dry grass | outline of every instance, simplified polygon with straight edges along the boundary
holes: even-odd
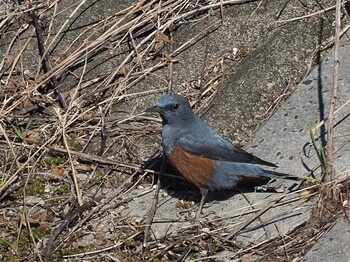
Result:
[[[152,183],[152,174],[157,173],[151,165],[144,169],[144,163],[134,152],[140,139],[154,132],[154,125],[146,115],[125,111],[118,115],[111,115],[112,107],[134,97],[163,93],[166,89],[144,90],[135,87],[141,80],[160,69],[168,66],[169,70],[166,82],[171,82],[172,76],[171,68],[178,54],[196,42],[218,26],[214,24],[179,47],[173,48],[170,32],[182,23],[192,19],[206,19],[210,10],[219,9],[226,5],[244,1],[212,1],[141,1],[109,16],[105,16],[80,30],[66,46],[61,44],[66,37],[71,37],[70,31],[84,14],[86,0],[71,4],[68,16],[62,9],[61,1],[38,1],[20,5],[5,2],[1,16],[0,33],[6,41],[0,46],[5,51],[0,62],[1,96],[0,144],[2,168],[0,172],[1,223],[2,239],[0,245],[1,259],[14,260],[25,257],[31,260],[50,261],[54,256],[85,251],[92,248],[89,244],[85,247],[74,244],[78,234],[93,218],[102,217],[111,209],[111,199],[115,210],[132,199],[127,197],[128,192],[141,183]],[[241,59],[228,54],[222,56],[214,63],[203,68],[198,91],[187,93],[194,103],[200,99],[202,107],[211,100],[224,76],[224,61]],[[121,225],[118,244],[110,247],[118,252],[133,245],[142,232],[139,225],[132,225],[132,221],[118,213],[114,222]],[[111,178],[110,174],[117,171],[119,175]],[[114,139],[107,140],[109,134],[114,134]],[[107,158],[111,154],[116,160]],[[190,80],[188,85],[197,84]]]
[[[122,102],[127,102],[129,98],[161,93],[167,89],[143,90],[135,87],[141,80],[163,68],[168,70],[164,83],[168,84],[168,90],[172,88],[172,64],[176,62],[177,55],[216,28],[218,24],[211,24],[207,29],[175,49],[172,44],[171,31],[190,19],[204,19],[215,9],[218,13],[225,5],[252,2],[245,0],[217,1],[142,1],[84,27],[66,46],[59,45],[72,29],[73,22],[83,14],[85,0],[72,4],[69,15],[63,16],[59,0],[51,1],[39,1],[19,5],[5,1],[5,10],[0,13],[0,33],[6,41],[1,46],[5,51],[0,62],[1,99],[0,120],[0,160],[3,164],[0,173],[0,226],[1,230],[0,249],[0,260],[15,261],[24,258],[34,261],[45,261],[80,258],[79,253],[92,260],[119,261],[134,256],[134,260],[163,261],[196,258],[198,254],[211,256],[223,250],[235,252],[237,258],[254,252],[267,254],[279,244],[279,252],[289,260],[288,253],[305,240],[299,238],[286,240],[284,236],[273,236],[269,240],[254,246],[242,248],[229,240],[224,240],[226,226],[219,220],[207,225],[209,231],[204,232],[199,225],[184,229],[176,235],[160,241],[150,240],[148,248],[142,249],[143,225],[121,214],[126,204],[134,198],[129,192],[141,184],[154,184],[152,175],[157,173],[152,162],[139,158],[135,152],[139,142],[147,136],[154,133],[154,119],[141,113],[123,111],[118,115],[112,114],[114,107],[123,108]],[[224,54],[211,64],[205,64],[197,81],[191,80],[186,84],[195,88],[183,92],[201,114],[217,92],[226,73],[225,63],[235,63],[245,55]],[[114,224],[110,228],[119,229],[114,232],[108,231],[109,222]],[[314,231],[310,243],[317,238]],[[118,176],[111,177],[112,172],[117,172]],[[100,240],[93,243],[92,237]],[[113,133],[113,139],[106,140]],[[159,156],[156,149],[153,156]],[[113,155],[115,159],[106,158]]]

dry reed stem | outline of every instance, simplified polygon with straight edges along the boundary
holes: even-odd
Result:
[[[62,122],[62,137],[64,144],[65,148],[66,148],[70,165],[75,188],[76,192],[76,195],[78,203],[81,207],[83,205],[82,196],[82,195],[78,181],[77,176],[77,171],[76,171],[72,156],[67,140],[65,122]]]
[[[159,193],[161,185],[160,182],[164,174],[166,163],[166,157],[164,153],[162,156],[161,162],[160,173],[157,180],[156,188],[154,196],[153,195],[153,200],[151,208],[148,213],[147,217],[146,217],[144,234],[143,245],[144,248],[147,247],[147,243],[149,235],[155,214],[156,214],[159,198]]]
[[[9,84],[10,80],[11,77],[15,67],[20,59],[24,51],[28,46],[31,41],[33,36],[34,36],[35,32],[35,28],[33,28],[29,36],[19,52],[16,57],[15,57],[11,67],[9,71],[8,76],[5,82],[5,85]],[[7,112],[4,113],[7,115]]]
[[[334,137],[333,130],[334,132],[333,125],[334,119],[335,115],[334,115],[337,97],[338,84],[339,74],[339,51],[340,41],[341,19],[341,4],[340,6],[341,0],[336,0],[336,8],[335,31],[335,49],[334,53],[333,76],[333,80],[332,93],[331,93],[329,109],[327,131],[327,148],[326,146],[327,154],[327,164],[326,171],[324,177],[325,182],[328,182],[332,180],[334,175],[333,158],[334,151],[333,144],[333,135]]]
[[[17,159],[17,155],[14,150],[13,145],[9,139],[9,138],[4,128],[2,127],[5,126],[5,125],[1,119],[0,121],[0,130],[4,137],[7,143],[8,147],[10,150],[13,156],[13,159]],[[18,166],[17,160],[16,163]]]
[[[223,240],[226,242],[230,242],[230,239],[238,233],[244,229],[265,213],[284,198],[286,196],[290,193],[290,191],[286,191],[288,192],[283,193],[283,195],[279,197],[279,198],[275,200],[270,202],[266,207],[257,212],[255,209],[254,212],[255,213],[257,214],[254,216],[245,223],[241,224],[242,225],[238,227],[232,232]]]
[[[331,5],[333,6],[328,7],[316,12],[314,12],[310,14],[298,17],[290,18],[292,19],[278,20],[274,22],[276,23],[286,23],[296,21],[303,19],[308,18],[319,15],[334,9],[336,8],[336,5]],[[340,3],[343,4],[347,2],[349,0],[346,0],[342,2]]]
[[[95,250],[91,251],[86,251],[88,252],[74,254],[70,255],[65,255],[61,257],[63,258],[74,258],[79,257],[96,254],[102,253],[115,248],[123,245],[123,242],[119,241],[116,244],[100,249]],[[140,234],[142,232],[139,232],[126,239],[127,241],[131,240],[136,236]]]
[[[71,150],[69,150],[70,153],[82,159],[93,161],[103,164],[120,166],[123,167],[145,171],[152,174],[158,174],[158,172],[150,169],[144,168],[142,168],[142,166],[138,164],[128,163],[111,159],[104,157],[97,156]],[[68,154],[68,150],[55,146],[51,146],[50,149],[57,152],[66,153]]]
[[[350,103],[350,99],[349,99],[338,108],[335,110],[333,114],[335,118],[340,112],[341,112],[345,109],[347,109],[347,107]],[[327,118],[319,122],[315,127],[310,130],[313,132],[315,132],[317,130],[328,121],[328,116]]]
[[[29,24],[26,23],[20,26],[20,27],[15,34],[15,35],[9,44],[5,54],[3,54],[3,57],[5,57],[9,56],[11,49],[17,40],[22,34],[23,33],[28,29],[29,25]],[[4,66],[5,63],[5,59],[2,59],[1,63],[0,61],[0,71],[1,73]],[[0,78],[2,78],[2,75],[6,72],[4,72],[0,74]]]

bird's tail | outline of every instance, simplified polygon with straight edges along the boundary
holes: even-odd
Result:
[[[238,184],[242,186],[246,186],[246,185],[250,186],[255,185],[253,186],[261,185],[265,184],[272,180],[277,179],[294,180],[292,181],[304,180],[305,178],[278,172],[264,169],[260,169],[259,173],[252,174],[240,175],[238,177]]]
[[[277,171],[265,170],[264,168],[264,171],[263,176],[270,178],[274,178],[283,179],[292,180],[296,181],[303,180],[306,178],[298,176],[297,176],[284,173],[276,172]]]

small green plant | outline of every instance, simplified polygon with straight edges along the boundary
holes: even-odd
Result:
[[[23,132],[14,124],[7,118],[5,118],[6,123],[11,127],[14,132],[20,140],[25,141],[25,137],[24,132]]]
[[[9,248],[12,251],[7,253],[14,254],[12,253],[16,254],[15,248],[12,243],[11,245],[12,239],[9,237],[5,238],[0,238],[0,253],[4,254]]]
[[[23,228],[25,221],[25,206],[24,208],[23,206],[22,211],[20,218],[19,225],[17,231],[17,236],[15,248],[15,252],[18,253],[19,251],[19,247],[23,244],[23,240],[24,236],[23,235]]]
[[[5,118],[5,121],[8,126],[10,126],[18,138],[24,142],[25,143],[27,143],[26,138],[26,133],[30,128],[32,124],[33,119],[31,116],[28,120],[28,121],[24,130],[22,130],[16,125],[7,118]]]
[[[313,147],[314,147],[322,169],[322,173],[324,173],[327,167],[327,159],[326,155],[325,150],[320,143],[318,139],[316,137],[312,127],[309,129],[309,133]]]

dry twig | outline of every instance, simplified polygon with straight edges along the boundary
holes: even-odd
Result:
[[[336,2],[336,8],[335,31],[335,49],[334,54],[333,77],[333,84],[332,91],[330,99],[330,103],[328,120],[327,131],[327,168],[324,177],[325,182],[331,181],[334,174],[333,159],[333,150],[334,152],[333,143],[333,127],[334,115],[336,103],[338,86],[339,70],[339,53],[341,22],[341,13],[340,9],[341,7],[340,2],[342,1],[338,0]]]

